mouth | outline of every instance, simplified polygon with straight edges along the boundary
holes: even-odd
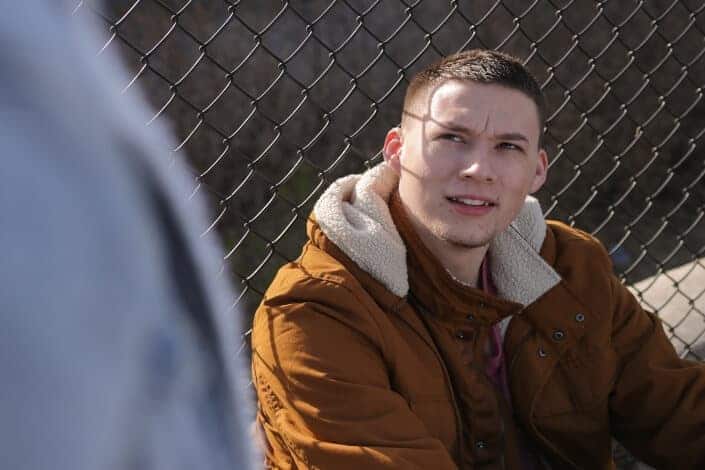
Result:
[[[460,204],[471,207],[492,207],[497,205],[490,200],[480,199],[461,197],[447,197],[447,200],[453,203]]]

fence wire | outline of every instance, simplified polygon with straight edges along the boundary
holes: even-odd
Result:
[[[705,131],[705,105],[702,101],[705,78],[705,5],[699,0],[602,1],[572,0],[435,1],[431,0],[260,0],[256,1],[113,0],[102,6],[96,2],[80,2],[75,11],[100,18],[106,29],[104,49],[117,48],[133,74],[124,91],[141,88],[157,110],[151,119],[168,121],[181,141],[172,151],[186,154],[196,172],[193,189],[211,199],[215,215],[209,230],[217,230],[226,248],[225,262],[240,284],[239,311],[250,315],[279,265],[297,257],[304,238],[304,222],[321,191],[335,178],[370,167],[381,160],[380,148],[387,130],[398,123],[405,84],[415,71],[441,56],[472,47],[498,49],[520,57],[540,83],[547,97],[546,143],[551,162],[548,182],[539,195],[547,215],[594,233],[608,247],[617,272],[647,307],[661,314],[674,345],[683,356],[705,360],[705,163],[702,138]]]

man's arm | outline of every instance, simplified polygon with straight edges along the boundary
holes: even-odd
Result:
[[[617,279],[612,278],[612,294],[616,306],[613,321],[612,343],[620,359],[619,370],[610,402],[613,432],[616,438],[640,459],[658,468],[698,469],[705,468],[705,364],[680,359],[664,332],[661,321],[654,315],[643,310],[637,301]]]
[[[355,469],[456,469],[450,455],[441,442],[431,436],[421,421],[411,410],[408,402],[391,388],[389,366],[385,362],[382,345],[372,320],[360,313],[361,307],[352,294],[341,286],[334,286],[340,291],[334,306],[317,303],[302,303],[261,307],[256,316],[253,332],[253,376],[259,399],[258,418],[267,438],[267,456],[275,467]],[[290,456],[295,465],[287,464],[284,456]]]

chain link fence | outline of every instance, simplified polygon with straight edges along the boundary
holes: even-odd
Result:
[[[548,183],[538,195],[548,217],[559,219],[595,234],[608,247],[618,273],[649,309],[659,312],[678,351],[694,359],[705,360],[705,162],[702,139],[705,132],[705,104],[702,100],[705,81],[705,5],[699,0],[598,1],[576,0],[414,0],[261,0],[255,1],[113,0],[102,6],[96,2],[79,2],[75,12],[100,18],[106,32],[104,49],[117,49],[134,76],[124,90],[143,89],[156,110],[152,120],[166,120],[181,141],[172,152],[187,155],[195,171],[194,190],[211,199],[214,215],[210,230],[217,230],[225,247],[225,264],[240,284],[241,296],[233,301],[248,319],[279,265],[297,257],[304,238],[304,222],[321,191],[335,178],[370,167],[381,160],[380,148],[386,131],[399,122],[404,89],[410,75],[431,61],[459,50],[478,47],[502,50],[520,57],[542,86],[548,102],[546,142],[551,162]]]

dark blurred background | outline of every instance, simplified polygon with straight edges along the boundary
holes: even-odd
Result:
[[[297,256],[305,236],[304,221],[321,191],[338,176],[361,171],[381,160],[380,150],[385,132],[399,122],[402,97],[408,78],[421,67],[438,58],[463,49],[479,47],[503,50],[521,58],[543,86],[548,101],[547,146],[551,161],[549,182],[539,195],[546,214],[596,234],[610,250],[617,271],[629,284],[705,255],[705,161],[703,157],[705,53],[705,7],[700,0],[596,1],[528,1],[346,0],[251,1],[113,0],[102,7],[95,3],[80,4],[76,12],[98,17],[106,32],[106,48],[117,48],[135,79],[125,84],[126,92],[141,87],[155,108],[154,119],[169,122],[181,142],[172,152],[187,155],[195,172],[194,189],[212,200],[213,226],[222,238],[227,267],[241,285],[240,311],[251,313],[279,265]]]

